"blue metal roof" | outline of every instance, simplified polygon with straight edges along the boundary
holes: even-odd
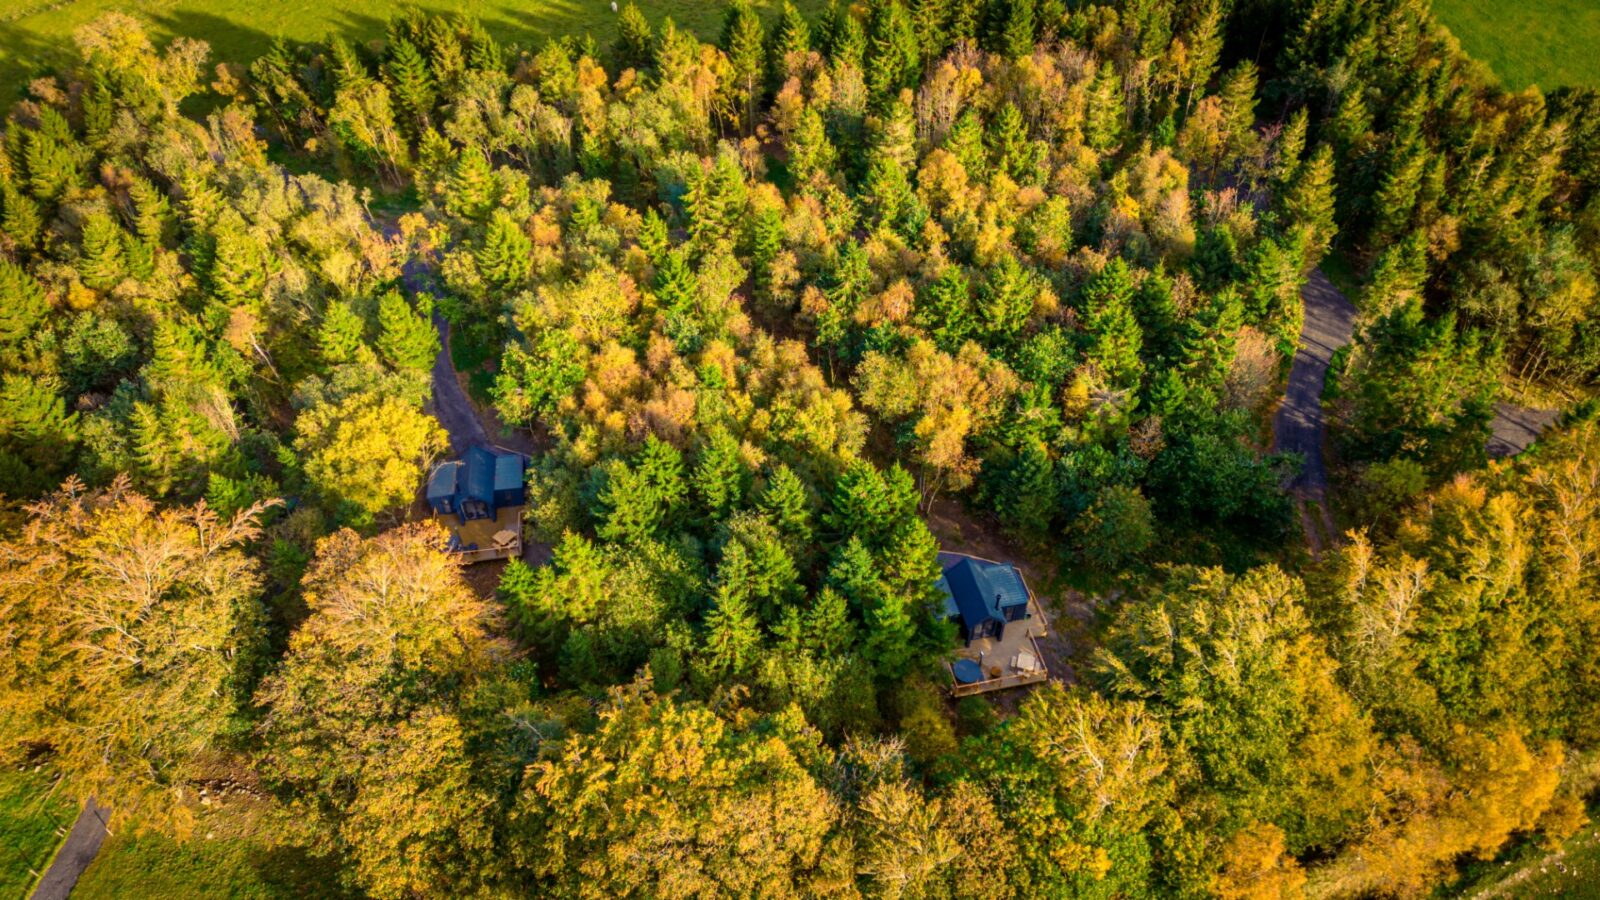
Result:
[[[937,585],[945,595],[945,608],[947,616],[960,616],[969,631],[987,621],[1004,621],[1003,609],[1027,604],[1028,593],[1019,571],[1012,565],[980,561],[970,558],[963,558],[946,568]]]
[[[465,473],[463,494],[468,498],[491,503],[493,497],[496,462],[496,454],[486,448],[475,446],[468,449],[464,462]]]
[[[496,455],[494,470],[493,485],[495,491],[520,489],[523,485],[523,469],[522,460],[519,456],[507,453]]]
[[[460,461],[451,461],[443,463],[436,467],[430,476],[426,492],[427,500],[432,501],[454,496],[456,492],[458,475],[461,465]]]

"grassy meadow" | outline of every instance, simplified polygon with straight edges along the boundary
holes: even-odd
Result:
[[[1536,84],[1547,91],[1564,86],[1600,87],[1600,66],[1595,57],[1595,48],[1600,45],[1600,3],[1595,0],[1518,0],[1509,3],[1502,0],[1433,0],[1436,17],[1453,32],[1467,53],[1487,64],[1508,88],[1519,89]]]
[[[244,62],[254,58],[276,37],[313,41],[337,33],[357,41],[382,37],[386,21],[400,10],[413,7],[436,12],[457,12],[479,18],[499,41],[535,47],[549,36],[592,34],[602,47],[614,40],[616,19],[610,0],[314,0],[27,0],[0,0],[0,96],[8,101],[21,90],[30,74],[63,58],[75,29],[110,9],[126,11],[149,22],[159,39],[183,34],[210,42],[213,61]],[[716,0],[635,0],[654,24],[668,16],[707,40],[719,32],[724,5]],[[754,0],[755,7],[769,17],[774,16],[782,0]],[[813,17],[823,8],[823,0],[802,0],[796,5]]]
[[[333,862],[310,857],[292,848],[271,848],[247,839],[230,837],[207,840],[202,835],[181,843],[160,834],[137,835],[126,831],[108,839],[75,888],[72,896],[84,900],[113,900],[136,897],[162,898],[169,900],[202,900],[206,898],[232,898],[236,900],[272,900],[313,896],[331,898],[346,897],[338,881],[338,866]]]
[[[8,770],[0,772],[0,900],[25,897],[32,889],[35,872],[42,872],[53,856],[60,841],[57,830],[69,827],[78,812],[73,804],[49,796],[50,779],[40,772]]]

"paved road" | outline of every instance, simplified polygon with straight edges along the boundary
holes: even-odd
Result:
[[[1532,408],[1502,402],[1496,405],[1496,414],[1492,424],[1492,432],[1486,449],[1490,458],[1502,458],[1516,455],[1532,444],[1544,430],[1555,424],[1560,414],[1559,410]]]
[[[1292,363],[1284,400],[1277,411],[1274,422],[1274,444],[1277,451],[1299,453],[1305,458],[1303,467],[1286,486],[1309,499],[1320,500],[1325,496],[1328,482],[1323,450],[1325,427],[1321,397],[1333,353],[1352,340],[1356,315],[1355,306],[1317,268],[1301,291],[1304,307],[1304,321],[1298,349]]]
[[[433,395],[432,400],[433,413],[447,433],[453,450],[458,456],[471,446],[489,446],[489,438],[468,397],[460,384],[450,358],[449,342],[450,326],[436,311],[432,317],[439,336],[440,349],[432,368]]]
[[[74,823],[64,843],[32,894],[30,900],[65,900],[82,874],[94,859],[107,833],[106,824],[111,811],[90,798]]]
[[[1274,423],[1274,443],[1277,450],[1303,454],[1306,464],[1287,487],[1314,500],[1326,493],[1327,475],[1323,452],[1325,425],[1320,399],[1332,354],[1352,339],[1356,311],[1354,305],[1336,289],[1320,270],[1315,270],[1302,290],[1305,314],[1300,344],[1292,364],[1284,401],[1277,411]],[[1521,453],[1560,417],[1559,410],[1525,407],[1503,402],[1497,404],[1487,449],[1490,458],[1503,458]]]

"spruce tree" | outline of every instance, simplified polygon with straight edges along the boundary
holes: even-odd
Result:
[[[78,415],[67,410],[65,400],[59,392],[61,384],[54,378],[38,378],[8,372],[0,383],[0,446],[36,471],[53,475],[64,470],[78,439]]]
[[[380,298],[378,309],[378,334],[376,348],[380,356],[396,369],[423,372],[430,369],[439,351],[438,334],[427,318],[414,310],[409,302],[397,291],[389,291]]]
[[[427,53],[430,69],[441,92],[448,95],[459,86],[467,68],[467,61],[458,28],[444,16],[435,15],[429,18],[425,30],[425,35],[420,45]]]
[[[408,135],[418,137],[431,126],[431,114],[436,94],[427,63],[420,50],[408,40],[401,39],[391,45],[388,59],[384,67],[384,75],[401,113],[400,118]]]
[[[981,118],[976,110],[968,108],[958,117],[945,138],[943,147],[960,161],[970,181],[976,183],[987,182],[989,170],[984,128]]]
[[[640,248],[644,250],[653,265],[659,266],[665,259],[670,246],[668,227],[657,211],[653,207],[646,210],[642,219],[638,239]]]
[[[231,211],[219,218],[213,231],[214,253],[210,267],[210,285],[213,294],[228,307],[257,306],[261,305],[267,274],[268,256],[260,241],[250,232],[241,217]]]
[[[770,474],[756,504],[769,518],[785,539],[792,555],[799,560],[803,555],[796,550],[809,551],[813,533],[811,505],[805,486],[787,465],[779,464]]]
[[[732,0],[726,10],[720,42],[730,64],[740,110],[740,127],[746,132],[753,130],[760,100],[760,88],[766,65],[764,29],[759,16],[751,9],[748,0]]]
[[[790,75],[790,62],[792,56],[806,53],[811,47],[811,35],[809,26],[791,0],[785,0],[777,23],[770,35],[767,51],[767,59],[769,71],[769,89],[775,92]]]
[[[327,46],[328,57],[327,62],[328,70],[331,77],[331,87],[334,93],[347,92],[359,92],[370,82],[371,76],[365,64],[350,43],[337,34],[329,38]]]
[[[1032,272],[1023,267],[1013,254],[1005,253],[988,272],[979,295],[978,309],[980,326],[989,341],[1002,346],[1010,345],[1028,322],[1039,293],[1039,287]]]
[[[891,102],[897,98],[901,89],[914,86],[921,76],[921,58],[915,28],[901,0],[874,0],[869,4],[866,31],[865,74],[870,95],[880,104]]]
[[[49,312],[49,305],[43,288],[29,272],[15,263],[0,259],[0,346],[10,347],[22,343],[35,333]]]
[[[875,604],[868,609],[865,617],[864,652],[880,679],[891,681],[904,677],[911,661],[916,630],[906,598],[897,592],[883,590]]]
[[[850,617],[848,602],[842,594],[828,587],[822,587],[813,599],[804,617],[800,631],[800,645],[821,659],[837,658],[849,652],[855,644],[856,627]]]
[[[470,69],[480,72],[495,73],[503,73],[505,68],[505,52],[489,33],[480,20],[475,17],[463,18],[461,29],[467,39],[467,62]]]
[[[637,5],[630,0],[621,9],[618,21],[618,37],[615,47],[622,66],[642,70],[652,65],[654,58],[654,40],[651,26]]]
[[[1124,108],[1122,90],[1122,81],[1111,62],[1107,61],[1101,64],[1089,88],[1085,121],[1085,143],[1093,149],[1103,151],[1112,150],[1120,144],[1124,127]]]
[[[724,586],[718,592],[714,606],[705,616],[706,634],[702,652],[713,684],[731,679],[738,680],[747,675],[757,663],[762,641],[760,626],[746,598]]]
[[[1289,184],[1295,172],[1299,169],[1307,138],[1308,116],[1306,108],[1302,107],[1294,112],[1279,134],[1274,144],[1269,175],[1274,191],[1281,191]]]
[[[695,489],[702,505],[713,521],[722,520],[743,501],[748,473],[740,455],[739,443],[726,428],[718,427],[713,429],[697,460],[693,478]]]
[[[76,163],[70,150],[61,143],[39,132],[28,132],[25,160],[30,192],[36,199],[48,203],[60,200],[67,191],[79,183],[79,175]]]
[[[1324,143],[1300,169],[1287,189],[1279,194],[1282,214],[1291,236],[1299,242],[1304,269],[1308,270],[1319,262],[1329,247],[1335,234],[1334,160],[1331,147]]]
[[[659,506],[663,523],[669,527],[675,527],[683,514],[689,491],[689,485],[682,453],[672,445],[651,434],[646,439],[637,461],[639,473],[651,496]]]
[[[1085,286],[1082,302],[1088,342],[1085,352],[1087,357],[1098,365],[1108,384],[1118,389],[1129,389],[1138,387],[1143,371],[1143,365],[1139,355],[1142,348],[1143,335],[1133,311],[1134,288],[1127,264],[1117,256]]]
[[[674,344],[680,354],[692,353],[699,349],[703,336],[704,325],[701,320],[697,279],[682,250],[674,250],[669,252],[657,268],[654,284],[657,308],[663,320],[663,332]]]
[[[1220,88],[1220,98],[1228,136],[1228,155],[1233,163],[1237,164],[1254,153],[1258,142],[1254,131],[1258,75],[1255,65],[1246,59],[1225,75]]]
[[[111,215],[97,212],[90,215],[85,219],[82,236],[81,253],[77,267],[85,284],[97,290],[107,290],[121,281],[126,276],[126,267],[123,253],[122,230]]]
[[[819,179],[825,180],[833,170],[837,156],[836,150],[829,139],[821,116],[816,109],[808,106],[801,115],[799,123],[789,141],[789,170],[796,184],[803,187]]]
[[[483,222],[488,215],[497,200],[493,173],[488,160],[482,153],[472,148],[465,148],[459,153],[451,174],[445,200],[446,212]]]
[[[752,285],[756,296],[764,300],[771,300],[773,266],[783,249],[784,233],[783,213],[780,208],[766,207],[751,220],[750,252]]]
[[[111,89],[104,74],[96,70],[88,79],[80,100],[86,141],[93,147],[103,147],[113,124],[115,109]]]
[[[316,353],[326,368],[354,362],[364,345],[363,335],[364,324],[345,301],[330,299],[315,333]]]
[[[37,248],[44,221],[38,205],[33,198],[14,188],[8,183],[0,183],[0,205],[4,205],[0,217],[0,229],[22,250],[32,250]]]
[[[507,210],[496,210],[490,220],[484,240],[476,255],[480,274],[489,285],[502,292],[512,292],[525,284],[532,267],[532,242],[514,216]]]
[[[1035,17],[1034,0],[1003,0],[1005,8],[998,44],[1004,54],[1014,59],[1019,59],[1029,56],[1033,53],[1035,37]]]
[[[860,22],[847,8],[838,13],[837,25],[832,36],[828,52],[830,62],[836,68],[848,66],[858,69],[862,68],[868,45],[867,36]]]
[[[927,330],[939,348],[950,353],[956,352],[972,332],[974,326],[969,282],[959,265],[950,264],[940,271],[939,275],[923,292],[918,314],[919,323]]]
[[[169,236],[172,222],[172,208],[167,198],[154,184],[143,178],[135,177],[129,188],[129,195],[135,209],[134,230],[140,240],[153,250],[162,246]]]
[[[947,28],[950,16],[950,0],[911,0],[909,12],[923,67],[941,57],[949,45]]]
[[[1038,157],[1035,145],[1029,136],[1020,112],[1013,103],[1008,102],[999,110],[988,136],[990,158],[994,167],[1019,183],[1030,183],[1038,179]]]

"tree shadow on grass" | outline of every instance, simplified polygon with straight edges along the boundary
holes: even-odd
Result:
[[[341,880],[342,859],[334,855],[317,855],[301,847],[284,846],[259,847],[248,853],[248,862],[270,897],[290,899],[310,897],[325,898],[329,900],[358,900],[366,895]]]

